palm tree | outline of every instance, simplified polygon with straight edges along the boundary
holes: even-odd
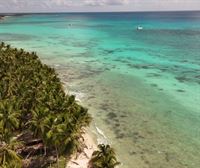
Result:
[[[94,152],[93,151],[92,158],[89,163],[89,167],[92,168],[113,168],[120,164],[117,160],[116,157],[116,155],[113,148],[112,149],[109,145],[105,145],[102,144],[98,145],[99,150],[98,150]]]
[[[8,44],[6,47],[6,52],[9,52],[11,48],[10,44],[9,46]]]
[[[39,107],[36,107],[35,110],[32,111],[32,116],[31,120],[26,124],[31,126],[30,127],[33,132],[35,137],[39,137],[42,138],[42,134],[43,135],[45,131],[45,127],[48,125],[45,125],[44,119],[48,116],[48,112],[49,112],[48,108],[42,107],[43,106]]]
[[[22,166],[22,162],[21,158],[15,151],[21,144],[18,142],[17,142],[15,138],[10,138],[9,142],[7,143],[0,143],[0,167],[5,168],[21,168]]]
[[[19,124],[19,119],[20,115],[19,111],[16,111],[14,103],[11,101],[6,100],[2,100],[1,102],[0,100],[0,126],[1,130],[0,134],[2,135],[2,139],[5,141],[7,141],[7,134],[8,136],[7,132],[13,133],[11,132],[18,128]]]
[[[0,46],[0,50],[1,50],[5,47],[5,43],[3,42],[1,42]]]
[[[50,134],[46,134],[52,129],[53,121],[54,120],[52,116],[49,114],[49,110],[48,108],[40,107],[38,108],[37,108],[32,112],[32,116],[31,120],[26,124],[31,126],[30,127],[30,128],[33,133],[34,137],[41,138],[43,142],[44,148],[44,155],[46,155],[46,150],[47,146],[51,145],[52,144],[51,139],[51,137],[47,136]]]

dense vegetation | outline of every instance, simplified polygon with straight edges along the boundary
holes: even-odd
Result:
[[[80,150],[81,143],[80,138],[84,127],[88,126],[91,120],[91,118],[86,109],[76,103],[74,96],[66,95],[63,89],[60,81],[56,74],[55,70],[41,63],[36,53],[32,53],[26,52],[22,49],[11,48],[10,45],[6,45],[2,42],[0,45],[0,167],[5,168],[38,167],[45,167],[52,163],[57,161],[60,156],[68,154],[69,155]]]
[[[101,144],[99,145],[98,146],[99,150],[98,150],[94,152],[93,151],[92,157],[89,164],[89,168],[113,168],[120,164],[117,160],[116,155],[113,148],[112,149],[109,145],[105,145]]]

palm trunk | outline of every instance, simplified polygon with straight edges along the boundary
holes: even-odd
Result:
[[[56,156],[57,160],[56,158],[57,162],[57,168],[59,168],[59,161],[58,163],[59,158],[57,146],[55,146],[56,152]]]
[[[46,157],[46,152],[47,148],[45,144],[44,146],[44,154]]]

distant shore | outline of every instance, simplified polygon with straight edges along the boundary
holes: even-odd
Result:
[[[17,16],[22,16],[22,14],[0,14],[0,20],[3,20],[8,17]]]
[[[0,14],[0,20],[2,20],[6,17],[5,16],[1,16]]]
[[[8,17],[11,17],[8,15],[0,15],[0,20],[4,20]]]

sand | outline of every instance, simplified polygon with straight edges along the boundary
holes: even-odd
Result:
[[[86,131],[84,135],[83,134],[84,142],[86,146],[84,149],[84,150],[77,158],[75,157],[72,158],[68,163],[66,167],[67,168],[86,168],[88,167],[88,163],[91,158],[92,154],[97,148],[97,144],[92,136],[89,132],[90,131]]]

